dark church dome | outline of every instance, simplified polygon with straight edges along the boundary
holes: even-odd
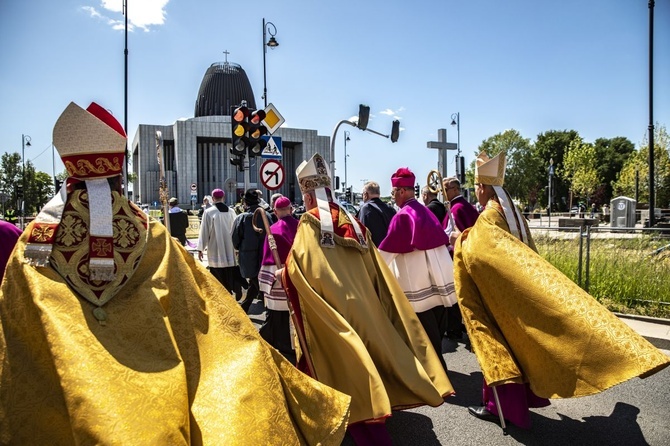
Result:
[[[211,65],[206,72],[201,84],[195,106],[195,117],[208,116],[225,116],[231,114],[231,107],[240,104],[242,100],[246,100],[249,108],[256,109],[254,95],[248,77],[240,65],[227,62],[222,63],[218,62]]]

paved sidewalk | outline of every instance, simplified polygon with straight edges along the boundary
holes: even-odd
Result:
[[[635,331],[643,336],[651,343],[658,348],[664,350],[670,354],[670,320],[664,319],[641,316],[615,313],[618,317]]]

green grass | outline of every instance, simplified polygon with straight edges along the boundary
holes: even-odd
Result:
[[[590,271],[588,292],[609,309],[616,312],[666,318],[670,318],[670,247],[655,255],[651,254],[670,243],[670,239],[660,239],[649,236],[642,236],[630,239],[591,239],[590,248]],[[578,279],[579,238],[567,240],[537,235],[534,237],[539,253],[552,264],[577,283]],[[581,284],[584,289],[586,285],[586,239],[583,243]]]

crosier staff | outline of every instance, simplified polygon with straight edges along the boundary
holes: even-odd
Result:
[[[156,131],[155,135],[156,145],[157,159],[159,167],[159,199],[162,206],[164,217],[164,222],[169,234],[170,230],[169,209],[168,200],[168,191],[163,159],[163,140],[161,131]]]
[[[264,230],[257,227],[254,222],[256,221],[256,215],[260,214],[262,219],[264,228],[267,235],[268,241],[277,269],[283,268],[278,251],[276,242],[273,235],[270,230],[270,225],[268,221],[266,213],[264,209],[259,207],[254,212],[252,219],[252,225],[255,231],[260,233]],[[313,378],[317,379],[311,357],[307,348],[306,340],[298,324],[298,320],[292,304],[289,298],[287,296],[287,300],[290,316],[296,331],[302,352],[305,357],[310,374]]]

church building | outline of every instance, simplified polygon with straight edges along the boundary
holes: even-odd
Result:
[[[226,192],[226,202],[231,205],[238,201],[245,189],[244,172],[230,163],[231,131],[230,115],[232,109],[244,100],[249,108],[256,109],[256,103],[248,77],[240,65],[228,62],[212,64],[205,73],[195,103],[194,117],[177,121],[170,125],[140,124],[131,145],[132,159],[134,201],[159,206],[159,188],[160,170],[158,165],[156,132],[160,131],[162,136],[164,166],[169,195],[178,198],[182,209],[198,208],[205,195],[209,195],[213,189],[220,188]],[[295,170],[300,163],[318,152],[329,161],[330,136],[319,136],[316,130],[281,128],[272,135],[281,137],[282,159],[278,161],[282,164],[285,177],[280,189],[269,191],[263,187],[259,177],[259,168],[265,160],[260,157],[250,158],[249,177],[249,187],[261,190],[267,201],[272,193],[279,192],[295,202],[301,202],[300,190],[295,177]],[[275,104],[280,111],[282,104]]]

